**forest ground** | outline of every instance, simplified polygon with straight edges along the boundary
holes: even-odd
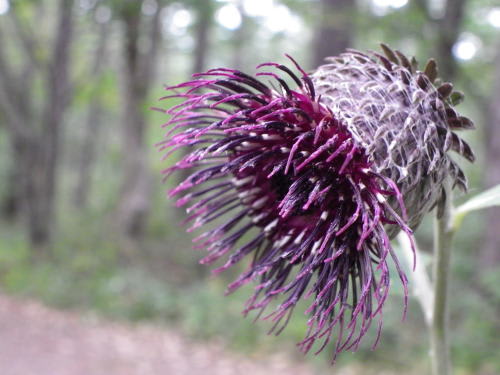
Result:
[[[270,374],[277,375],[309,375],[315,373],[312,369],[293,361],[288,355],[280,354],[265,358],[249,358],[237,353],[233,353],[220,342],[194,342],[173,329],[146,324],[130,324],[111,322],[85,314],[51,309],[35,301],[11,297],[0,293],[0,374],[6,375],[159,375],[175,374],[180,375]]]

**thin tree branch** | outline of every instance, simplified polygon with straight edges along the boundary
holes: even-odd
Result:
[[[41,59],[37,57],[36,52],[38,48],[38,41],[36,40],[35,33],[30,29],[28,25],[24,25],[20,19],[16,11],[13,9],[10,13],[11,22],[16,33],[18,39],[19,39],[30,64],[35,67],[42,68],[43,66]]]

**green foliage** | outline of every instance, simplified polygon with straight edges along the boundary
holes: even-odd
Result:
[[[480,193],[471,198],[464,203],[457,207],[454,214],[455,216],[454,221],[456,229],[459,227],[464,217],[469,213],[478,210],[480,210],[497,206],[500,206],[500,184],[494,187]]]
[[[118,106],[118,81],[114,72],[106,71],[93,81],[82,81],[80,85],[76,87],[75,94],[73,101],[74,105],[82,109],[87,108],[90,102],[97,99],[107,110],[112,110]]]

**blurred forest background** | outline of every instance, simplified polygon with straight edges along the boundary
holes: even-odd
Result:
[[[173,106],[173,102],[158,102],[164,87],[187,80],[192,73],[223,65],[253,72],[258,63],[269,61],[285,62],[284,52],[292,55],[309,70],[321,63],[324,57],[340,53],[344,48],[377,49],[380,41],[417,58],[422,66],[431,55],[437,59],[442,77],[464,92],[467,100],[458,108],[477,123],[477,131],[463,134],[473,145],[479,158],[474,166],[463,165],[470,179],[470,194],[500,183],[500,4],[497,0],[59,0],[0,0],[0,290],[4,293],[31,296],[61,308],[80,309],[123,320],[147,320],[175,327],[197,340],[219,339],[235,350],[254,356],[279,350],[297,354],[294,345],[305,333],[305,317],[298,313],[280,337],[267,337],[268,322],[252,323],[252,318],[242,319],[240,312],[249,288],[226,298],[222,294],[234,271],[215,279],[197,261],[202,255],[192,250],[189,235],[178,225],[184,214],[167,201],[165,192],[178,182],[173,178],[162,184],[160,171],[176,160],[163,161],[153,145],[162,139],[166,116],[148,109],[152,106]],[[453,358],[459,374],[500,374],[500,253],[499,249],[500,211],[491,210],[468,218],[457,238],[453,262],[451,321]],[[360,373],[370,374],[384,368],[406,373],[426,373],[428,344],[424,320],[417,303],[412,300],[407,320],[401,324],[401,288],[394,283],[393,295],[386,305],[385,328],[378,350],[372,352],[367,342],[356,355],[342,355],[337,366],[358,366]],[[431,223],[427,221],[417,233],[422,249],[431,249]],[[312,355],[301,359],[321,368],[329,362],[328,349],[316,357]]]

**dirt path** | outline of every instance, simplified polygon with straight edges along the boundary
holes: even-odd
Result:
[[[283,356],[264,359],[251,359],[235,353],[230,353],[219,344],[193,343],[175,332],[149,325],[128,325],[87,318],[75,313],[62,312],[50,309],[37,302],[17,299],[0,294],[0,375],[174,375],[223,375],[227,374],[246,375],[270,374],[275,375],[312,375],[313,371],[300,364],[293,364],[291,360]]]

